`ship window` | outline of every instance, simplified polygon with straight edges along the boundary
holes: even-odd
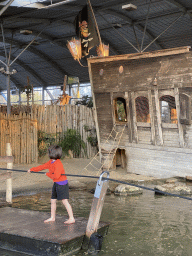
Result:
[[[161,117],[162,123],[172,123],[176,124],[178,123],[177,116],[176,106],[175,102],[175,98],[173,96],[167,95],[161,96],[160,101]]]
[[[115,115],[116,121],[121,122],[126,122],[127,120],[126,104],[126,102],[124,98],[119,97],[114,100]]]
[[[140,96],[135,99],[136,109],[136,114],[137,122],[141,122],[150,123],[150,121],[149,106],[148,99],[146,97]]]

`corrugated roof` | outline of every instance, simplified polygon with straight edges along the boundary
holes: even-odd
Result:
[[[75,32],[74,21],[78,13],[87,2],[84,0],[75,0],[53,8],[43,9],[9,6],[5,12],[1,15],[2,25],[4,33],[5,45],[8,54],[12,44],[11,57],[13,61],[37,35],[42,31],[42,33],[35,39],[35,43],[30,46],[14,63],[11,67],[17,70],[17,74],[11,75],[12,86],[23,87],[27,84],[27,75],[35,87],[55,85],[63,84],[64,75],[73,76],[78,76],[81,83],[85,82],[89,82],[89,76],[86,58],[81,60],[82,66],[74,60],[66,46],[67,41],[76,36]],[[102,41],[110,46],[110,55],[119,55],[139,52],[141,47],[147,51],[151,51],[176,47],[187,46],[191,46],[192,32],[192,0],[135,0],[131,1],[117,0],[91,0],[92,5],[100,31]],[[0,60],[5,61],[5,53],[3,41],[3,34],[1,34],[0,51]],[[6,85],[5,74],[0,74],[0,90],[6,90]],[[129,3],[136,5],[137,9],[133,11],[123,10],[121,6]],[[19,30],[28,30],[33,32],[28,35],[21,34]],[[96,50],[92,49],[89,54],[96,56]],[[43,1],[42,4],[49,5],[52,1]],[[63,1],[52,0],[53,4],[58,3]],[[5,2],[0,2],[1,7],[5,6]],[[0,67],[4,67],[1,62]]]

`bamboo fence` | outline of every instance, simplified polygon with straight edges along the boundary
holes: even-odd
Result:
[[[83,141],[85,142],[87,150],[87,157],[89,158],[93,156],[97,153],[97,149],[91,146],[87,139],[90,135],[90,130],[95,127],[95,122],[94,113],[93,109],[87,107],[82,105],[78,106],[68,104],[70,105],[59,106],[61,105],[47,105],[49,106],[34,105],[32,109],[32,114],[33,118],[37,120],[38,130],[46,133],[51,134],[56,137],[56,141],[67,129],[73,129],[78,130],[80,134]],[[84,157],[83,151],[80,156],[80,157]],[[85,129],[86,126],[89,129]]]
[[[95,123],[92,109],[85,106],[67,105],[62,106],[58,105],[47,105],[49,106],[34,105],[31,110],[31,114],[27,113],[21,113],[21,111],[19,115],[10,115],[8,119],[7,114],[0,113],[0,155],[2,156],[6,155],[6,143],[11,143],[12,150],[14,158],[14,163],[19,164],[33,163],[38,161],[38,139],[37,135],[38,130],[52,135],[57,140],[68,129],[73,129],[78,130],[80,134],[83,141],[85,142],[87,150],[87,157],[89,158],[93,156],[97,153],[97,149],[90,144],[87,140],[88,136],[90,136],[90,130],[95,127]],[[83,150],[80,157],[84,157]],[[90,129],[85,129],[86,126]]]
[[[19,164],[24,164],[28,163],[37,162],[38,158],[37,135],[37,121],[32,119],[30,114],[21,113],[18,115],[11,115],[8,119],[7,114],[0,113],[0,156],[6,156],[6,143],[10,143],[12,148],[12,153],[14,157],[14,163]]]

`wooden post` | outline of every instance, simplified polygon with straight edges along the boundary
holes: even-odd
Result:
[[[8,178],[7,180],[6,193],[6,202],[11,203],[12,203],[12,178]],[[11,145],[12,144],[8,143],[6,145],[6,155],[8,156],[12,156],[12,152]],[[8,164],[7,162],[7,169],[12,169],[13,167],[13,162],[9,162]]]
[[[154,145],[156,144],[155,137],[155,124],[154,117],[153,108],[152,97],[151,90],[148,90],[148,94],[149,106],[150,119],[151,127],[151,136],[152,144]]]
[[[102,176],[106,173],[107,173],[107,179],[109,176],[109,172],[105,171],[100,175],[99,181],[98,179],[97,183],[96,188],[94,196],[90,213],[86,230],[86,236],[89,240],[91,236],[91,235],[97,231],[99,223],[100,217],[102,210],[104,202],[104,200],[108,186],[108,180],[102,180]]]
[[[155,98],[156,110],[157,119],[158,129],[160,144],[161,145],[163,145],[163,136],[162,129],[161,116],[160,105],[158,95],[158,89],[154,89]]]
[[[126,105],[127,113],[127,118],[128,130],[129,138],[129,142],[132,143],[133,139],[132,140],[133,135],[133,131],[131,119],[130,103],[131,99],[130,100],[131,95],[130,92],[125,92]]]
[[[184,141],[183,128],[181,123],[180,122],[180,107],[179,94],[179,90],[178,88],[174,88],[175,99],[176,107],[177,115],[178,125],[179,135],[180,147],[184,147],[185,143]]]
[[[134,92],[131,92],[131,97],[133,112],[133,123],[134,133],[134,137],[137,144],[139,140],[138,138],[137,123],[137,117],[136,108],[135,99]]]

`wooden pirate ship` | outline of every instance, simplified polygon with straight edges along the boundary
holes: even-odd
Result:
[[[159,178],[191,175],[192,171],[192,139],[191,110],[192,82],[192,53],[189,46],[180,48],[168,49],[158,51],[106,57],[104,58],[99,57],[89,58],[88,63],[90,77],[95,107],[96,115],[97,133],[100,151],[103,159],[105,159],[113,149],[117,148],[113,162],[113,168],[119,165],[126,167],[128,172],[154,176]],[[116,132],[121,131],[124,126],[126,126],[119,144],[115,145],[111,139],[111,147],[105,144],[106,139],[115,126]]]

